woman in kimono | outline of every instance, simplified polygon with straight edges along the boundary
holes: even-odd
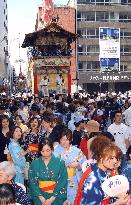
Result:
[[[68,177],[68,182],[67,197],[69,204],[73,205],[77,190],[79,181],[82,174],[82,171],[81,166],[86,159],[86,157],[82,154],[81,150],[76,147],[71,145],[72,139],[72,133],[70,129],[65,128],[61,133],[59,140],[59,142],[60,144],[56,147],[54,151],[54,155],[65,161],[66,167],[67,167]]]
[[[109,141],[103,140],[102,144],[102,140],[99,139],[100,137],[94,139],[91,145],[91,150],[93,150],[93,156],[97,161],[96,163],[92,163],[86,170],[81,177],[77,192],[77,194],[75,200],[74,205],[99,205],[107,205],[111,204],[114,205],[118,205],[127,204],[127,202],[129,198],[126,194],[126,193],[122,195],[119,199],[116,200],[116,198],[111,198],[105,194],[101,186],[104,181],[108,178],[112,176],[111,175],[110,171],[116,169],[116,167],[122,156],[122,151],[113,143]],[[99,140],[100,140],[100,144],[99,145]]]
[[[39,132],[39,124],[40,126],[38,118],[34,117],[32,118],[31,118],[29,123],[30,129],[29,133],[25,136],[23,143],[23,146],[22,146],[25,152],[26,161],[30,164],[32,161],[33,160],[37,159],[39,157],[38,146],[39,143],[42,137],[42,136]]]
[[[19,183],[24,184],[24,171],[26,162],[25,158],[22,153],[22,149],[20,143],[22,139],[22,131],[20,127],[16,126],[16,128],[15,126],[12,132],[12,139],[10,141],[9,145],[8,149],[9,147],[9,152],[11,156],[11,158],[15,166],[16,173],[15,182]]]
[[[36,160],[32,161],[32,162],[29,169],[29,189],[31,197],[34,203],[34,205],[63,205],[67,198],[67,169],[66,169],[64,161],[60,160],[60,159],[55,157],[52,153],[53,149],[53,144],[51,140],[47,138],[45,138],[39,145],[39,150],[42,156]]]
[[[4,115],[0,116],[0,162],[7,161],[8,159],[8,147],[10,140],[10,134],[11,130],[10,121],[9,117],[7,115]]]

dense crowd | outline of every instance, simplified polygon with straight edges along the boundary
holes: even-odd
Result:
[[[60,95],[40,98],[36,96],[13,97],[10,99],[1,97],[0,102],[0,204],[13,204],[18,203],[22,205],[27,205],[31,204],[38,205],[100,205],[106,204],[119,205],[127,205],[131,204],[130,193],[131,195],[131,98],[127,96],[115,95],[110,95],[98,96],[97,94],[84,96],[76,93],[72,96]],[[129,189],[127,193],[123,193],[119,196],[111,197],[105,194],[101,186],[105,179],[120,174],[126,176],[129,182]]]

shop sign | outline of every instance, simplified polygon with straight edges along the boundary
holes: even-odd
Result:
[[[80,79],[80,83],[95,83],[108,82],[106,83],[111,82],[131,82],[131,72],[124,72],[110,73],[112,72],[106,73],[98,73],[94,72],[94,73],[89,72],[85,73],[86,72],[80,72],[79,75]]]

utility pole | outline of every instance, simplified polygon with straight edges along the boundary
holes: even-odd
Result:
[[[19,64],[20,68],[19,66],[20,70],[20,74],[21,72],[21,57],[20,46],[21,48],[20,41],[20,32],[19,34]]]

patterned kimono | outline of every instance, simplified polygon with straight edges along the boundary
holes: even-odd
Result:
[[[125,178],[126,176],[129,182],[129,192],[131,195],[131,161],[124,161],[122,164],[121,173],[123,176],[124,174]]]
[[[30,163],[33,161],[31,160],[34,160],[38,158],[40,156],[38,150],[38,146],[39,142],[43,139],[41,134],[39,133],[35,134],[37,135],[33,134],[30,130],[29,134],[26,135],[24,140],[22,148],[26,151],[29,149],[30,151],[26,156],[26,161]]]
[[[22,149],[19,143],[13,139],[12,138],[10,144],[9,142],[9,146],[8,148],[11,155],[11,157],[15,166],[16,173],[15,182],[19,183],[24,184],[24,172],[26,161],[24,156],[22,156]]]
[[[98,169],[97,164],[92,164],[91,167],[91,172],[88,176],[84,182],[83,187],[83,194],[82,198],[81,205],[96,205],[109,204],[110,202],[110,201],[109,197],[105,195],[104,191],[102,190],[101,185],[105,180],[107,178],[110,176],[109,173],[110,172],[105,172],[99,168]]]
[[[53,196],[55,197],[55,201],[51,204],[54,205],[63,205],[64,201],[66,201],[67,197],[67,169],[66,169],[64,161],[61,160],[53,155],[52,155],[51,159],[46,167],[45,163],[41,157],[36,160],[32,161],[32,162],[29,169],[29,189],[31,197],[34,203],[34,205],[41,205],[41,203],[38,197],[42,195],[45,199],[49,199],[52,195]]]
[[[67,152],[61,145],[59,145],[55,148],[54,153],[54,155],[60,158],[65,161],[66,167],[67,165],[68,177],[68,183],[67,194],[67,198],[71,205],[73,205],[76,194],[79,181],[82,175],[82,170],[78,170],[77,168],[69,168],[68,165],[75,161],[79,162],[80,166],[82,165],[85,160],[86,162],[86,158],[81,151],[81,150],[74,146],[70,146],[70,148]]]

